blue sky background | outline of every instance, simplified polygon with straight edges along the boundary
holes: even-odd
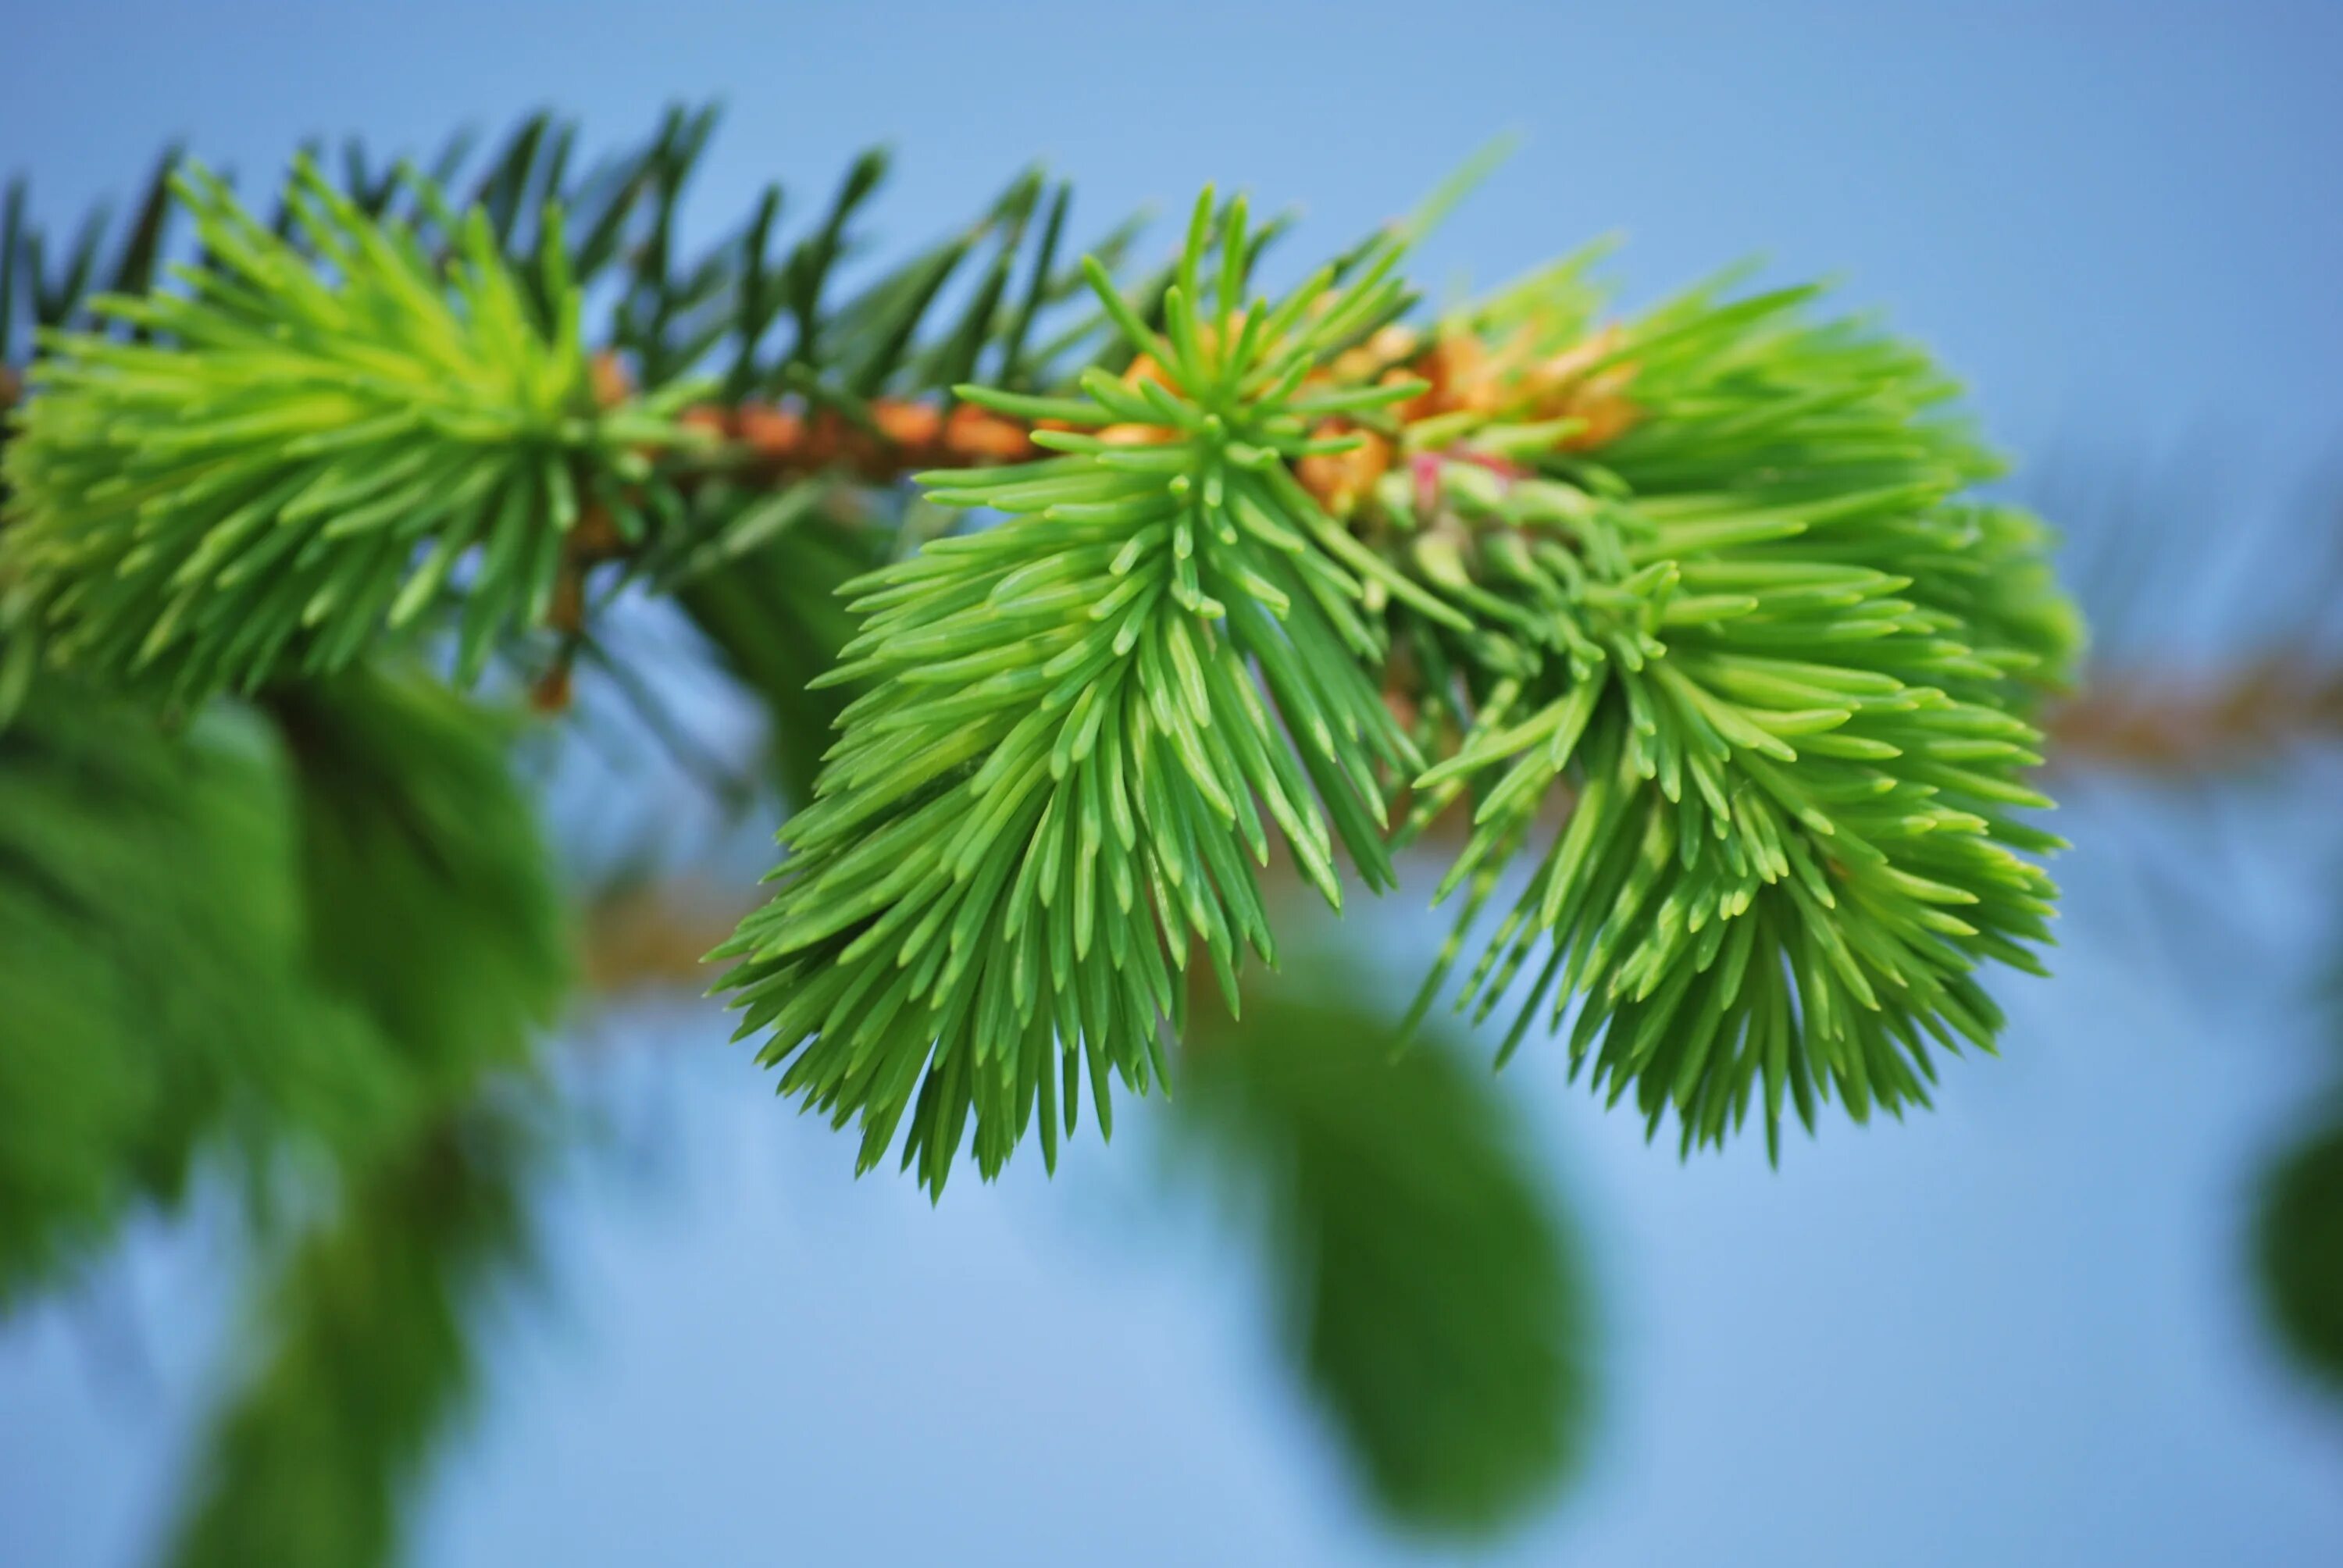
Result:
[[[0,22],[0,171],[27,170],[52,221],[128,190],[168,136],[257,177],[312,132],[414,148],[549,104],[611,140],[638,136],[673,98],[729,104],[693,211],[712,233],[776,174],[813,195],[872,139],[902,155],[880,221],[906,246],[948,226],[1034,156],[1071,175],[1093,223],[1150,198],[1172,210],[1207,178],[1308,206],[1311,234],[1335,243],[1398,208],[1494,131],[1521,129],[1525,147],[1426,247],[1418,276],[1490,282],[1611,228],[1632,238],[1616,268],[1642,297],[1755,250],[1785,275],[1829,274],[1942,352],[2020,457],[2079,449],[2192,470],[2227,518],[2275,507],[2343,434],[2343,214],[2333,164],[2343,139],[2343,7],[2173,4],[1926,6],[943,6],[12,4]],[[2102,790],[2068,811],[2070,910],[2056,982],[2003,985],[2014,1018],[2003,1060],[1953,1067],[1936,1114],[1792,1146],[1777,1176],[1752,1147],[1685,1166],[1562,1082],[1554,1053],[1527,1050],[1508,1073],[1595,1256],[1609,1336],[1598,1458],[1581,1486],[1492,1560],[1602,1563],[2326,1563],[2343,1543],[2343,1413],[2302,1391],[2265,1347],[2240,1256],[2249,1179],[2333,1066],[2300,998],[2335,914],[2329,780],[2256,797],[2258,833],[2205,897],[2175,905],[2133,862],[2198,829],[2173,802]],[[417,1546],[429,1563],[830,1561],[1399,1563],[1453,1560],[1391,1539],[1361,1514],[1306,1406],[1282,1381],[1248,1256],[1199,1210],[1163,1202],[1145,1134],[1077,1152],[1052,1185],[1026,1160],[996,1189],[959,1182],[938,1211],[901,1181],[850,1181],[846,1145],[779,1108],[708,1008],[644,1010],[603,1027],[581,1084],[610,1113],[618,1158],[580,1162],[549,1197],[549,1291],[499,1319],[488,1409],[437,1478]],[[82,1297],[0,1326],[0,1560],[126,1564],[156,1536],[228,1313],[220,1226],[149,1231]],[[1403,978],[1433,944],[1423,877],[1362,918]]]

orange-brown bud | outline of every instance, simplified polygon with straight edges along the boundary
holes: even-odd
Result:
[[[736,421],[729,410],[715,405],[696,405],[684,409],[679,417],[679,423],[685,430],[700,432],[719,441],[729,441],[734,437]]]
[[[938,439],[943,426],[943,415],[928,404],[897,400],[883,400],[871,405],[870,411],[873,421],[886,438],[896,446],[914,454],[922,452]]]
[[[1103,427],[1096,431],[1097,437],[1110,445],[1123,446],[1142,446],[1162,444],[1177,438],[1179,432],[1170,427],[1139,423],[1121,423]]]
[[[1495,401],[1484,348],[1477,339],[1467,335],[1453,333],[1441,337],[1413,361],[1406,373],[1392,373],[1386,381],[1419,377],[1430,383],[1427,390],[1396,406],[1393,412],[1403,422],[1413,422],[1470,407],[1494,407]]]
[[[1632,360],[1604,365],[1624,341],[1624,331],[1614,323],[1535,367],[1527,378],[1534,396],[1533,410],[1539,418],[1575,417],[1585,422],[1583,428],[1564,439],[1560,446],[1566,450],[1587,450],[1605,444],[1631,427],[1640,414],[1626,394],[1638,368]]]
[[[594,353],[588,362],[590,386],[597,405],[607,409],[625,402],[631,395],[633,390],[631,378],[623,362],[614,354],[606,350]]]
[[[747,403],[735,411],[731,422],[734,434],[762,458],[777,462],[789,459],[803,446],[804,426],[795,414],[770,405]]]
[[[1335,357],[1328,371],[1318,373],[1325,379],[1342,384],[1357,383],[1392,369],[1413,355],[1421,340],[1413,329],[1393,323],[1377,330],[1366,342],[1347,350]],[[1400,370],[1396,376],[1383,374],[1383,381],[1407,378],[1413,373]]]
[[[1180,389],[1169,372],[1151,354],[1141,352],[1122,374],[1121,379],[1125,385],[1133,386],[1151,381],[1175,391]]]
[[[1641,410],[1625,393],[1635,368],[1629,364],[1598,374],[1573,397],[1567,413],[1586,421],[1583,428],[1565,437],[1561,444],[1564,450],[1582,451],[1602,447],[1626,432],[1641,417]]]
[[[1392,466],[1393,453],[1391,445],[1380,433],[1359,430],[1360,445],[1344,453],[1305,455],[1296,465],[1296,477],[1330,514],[1338,518],[1347,517]],[[1313,429],[1313,436],[1339,436],[1354,433],[1346,422],[1332,419]]]
[[[944,423],[943,444],[945,454],[950,460],[969,464],[1021,461],[1034,451],[1029,434],[1018,422],[970,403],[956,405]]]

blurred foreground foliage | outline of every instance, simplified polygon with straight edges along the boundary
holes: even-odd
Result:
[[[1587,1449],[1596,1360],[1589,1280],[1517,1115],[1483,1068],[1450,1038],[1423,1038],[1405,1050],[1390,1010],[1375,1007],[1348,962],[1338,954],[1309,958],[1251,997],[1242,1023],[1200,1007],[1174,1104],[1192,1154],[1259,1232],[1289,1356],[1383,1513],[1411,1529],[1476,1533],[1518,1520],[1566,1484]]]
[[[553,1021],[568,991],[573,963],[565,910],[534,810],[511,772],[507,729],[491,715],[433,682],[367,669],[329,682],[293,684],[269,702],[294,780],[310,960],[321,981],[365,1012],[435,1101],[460,1095],[484,1070],[525,1061],[537,1031]]]
[[[299,863],[286,783],[255,726],[210,722],[175,737],[86,693],[60,686],[37,691],[21,720],[0,735],[0,979],[8,1027],[0,1073],[0,1303],[59,1276],[105,1243],[137,1202],[176,1203],[206,1143],[233,1144],[256,1173],[289,1135],[350,1151],[380,1135],[402,1087],[365,1023],[308,967]]]
[[[2331,1393],[2343,1397],[2343,1118],[2338,1118],[2287,1151],[2265,1177],[2257,1218],[2255,1250],[2265,1300],[2282,1341],[2300,1364],[2322,1380]]]
[[[0,993],[10,1000],[0,1064],[0,1307],[85,1270],[134,1212],[176,1209],[206,1163],[246,1193],[260,1276],[275,1274],[252,1322],[264,1362],[219,1418],[178,1552],[189,1563],[357,1563],[387,1560],[398,1503],[469,1383],[466,1304],[478,1282],[517,1263],[521,1216],[516,1137],[488,1097],[521,1087],[538,1032],[565,1000],[570,964],[564,917],[533,811],[507,762],[505,726],[432,683],[371,671],[169,733],[78,691],[44,685],[0,745]]]
[[[484,1299],[509,1292],[530,1263],[525,1189],[535,1135],[507,1109],[491,1105],[452,1113],[417,1125],[404,1143],[349,1179],[333,1211],[266,1267],[273,1276],[258,1304],[250,1347],[256,1356],[206,1434],[171,1558],[184,1568],[246,1568],[250,1565],[376,1563],[393,1558],[405,1513],[430,1457],[476,1390],[475,1320]]]

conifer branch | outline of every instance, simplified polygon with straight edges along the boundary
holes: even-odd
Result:
[[[2309,747],[2343,740],[2343,671],[2315,649],[2280,649],[2242,668],[2207,676],[2178,676],[2127,668],[2104,668],[2045,715],[2051,764],[2059,770],[2109,771],[2150,778],[2187,779],[2252,771]]]
[[[1038,1115],[1049,1162],[1087,1075],[1103,1128],[1111,1081],[1160,1082],[1194,954],[1237,1007],[1243,952],[1276,953],[1258,869],[1279,854],[1335,905],[1348,863],[1372,889],[1391,883],[1390,851],[1450,816],[1467,827],[1442,893],[1463,893],[1458,932],[1423,995],[1429,1007],[1499,890],[1513,900],[1460,988],[1468,1010],[1523,995],[1504,1051],[1576,1009],[1572,1061],[1692,1143],[1838,1095],[1855,1115],[1925,1100],[1931,1043],[1990,1045],[2000,1018],[1973,972],[1989,959],[2036,969],[2050,910],[2034,709],[2065,675],[2078,632],[2031,518],[1964,494],[1993,471],[1927,358],[1859,323],[1818,317],[1810,289],[1747,294],[1724,279],[1633,320],[1611,320],[1582,256],[1435,321],[1414,320],[1398,267],[1415,222],[1369,238],[1273,304],[1247,291],[1268,226],[1206,196],[1171,267],[1117,276],[1127,229],[1065,263],[1065,188],[1021,175],[965,230],[845,297],[832,276],[884,159],[860,162],[809,234],[776,255],[777,190],[738,234],[696,259],[675,252],[674,206],[708,122],[679,115],[641,154],[582,184],[565,176],[566,136],[540,124],[507,147],[460,219],[431,179],[352,169],[346,192],[305,165],[271,230],[194,168],[178,178],[207,256],[172,292],[98,303],[90,326],[59,334],[76,290],[43,286],[44,354],[5,467],[0,619],[15,682],[57,668],[180,705],[342,670],[403,640],[440,639],[465,678],[534,631],[540,707],[559,710],[598,605],[620,581],[670,594],[796,738],[834,722],[838,739],[789,825],[776,897],[722,946],[729,988],[789,1092],[862,1130],[866,1167],[893,1145],[939,1191],[972,1121],[979,1168],[993,1174]],[[930,506],[981,518],[890,564],[891,531],[842,520],[916,467]],[[620,301],[600,349],[587,347],[579,280],[616,273]]]

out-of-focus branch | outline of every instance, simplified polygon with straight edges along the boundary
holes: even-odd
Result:
[[[2141,670],[2107,670],[2053,710],[2046,719],[2051,763],[2065,771],[2108,771],[2170,779],[2200,779],[2270,765],[2305,746],[2343,738],[2343,668],[2276,655],[2216,678],[2160,676]]]
[[[637,884],[592,899],[579,920],[580,983],[588,993],[606,997],[648,988],[687,986],[698,990],[713,982],[719,971],[702,963],[703,955],[731,935],[742,916],[753,906],[752,899],[722,891],[703,883],[681,880]]]
[[[2343,668],[2271,658],[2223,678],[2167,678],[2135,669],[2106,671],[2047,714],[2048,756],[2054,769],[2177,780],[2202,779],[2282,761],[2303,747],[2343,739]],[[752,903],[706,884],[641,884],[592,901],[582,919],[583,978],[588,990],[604,997],[648,988],[704,988],[717,977],[700,957],[729,936]]]

